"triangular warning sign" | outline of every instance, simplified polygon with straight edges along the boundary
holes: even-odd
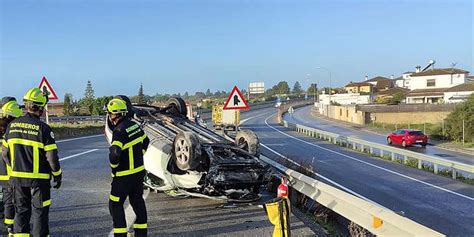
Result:
[[[42,80],[39,86],[39,89],[47,96],[49,100],[57,100],[58,98],[55,92],[47,80],[46,77],[43,76]]]
[[[248,104],[243,95],[237,87],[235,85],[224,105],[223,110],[235,110],[239,109],[244,110],[249,110],[250,108]]]

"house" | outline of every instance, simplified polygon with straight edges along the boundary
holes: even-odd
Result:
[[[406,102],[407,104],[418,103],[443,103],[444,98],[444,94],[448,88],[432,88],[430,89],[416,89],[409,92],[406,96]]]
[[[374,85],[372,83],[364,82],[351,82],[344,87],[347,92],[350,93],[372,93]]]
[[[474,76],[468,76],[467,81],[470,82],[474,82]]]
[[[409,75],[409,83],[408,88],[411,90],[423,89],[444,88],[448,88],[465,83],[467,80],[468,74],[469,72],[461,69],[451,68],[437,68],[435,69],[428,69],[430,70],[416,72]]]
[[[385,77],[379,76],[378,76],[371,79],[365,81],[365,82],[370,83],[374,86],[374,90],[377,91],[387,90],[388,89],[393,87],[394,85],[393,80],[390,79]]]
[[[378,92],[376,95],[376,101],[383,101],[387,99],[393,98],[395,95],[399,94],[405,96],[410,92],[408,89],[400,87],[395,87],[382,91]]]
[[[452,87],[448,89],[444,92],[444,102],[447,103],[457,103],[462,102],[466,99],[472,94],[474,93],[474,81],[471,81]]]

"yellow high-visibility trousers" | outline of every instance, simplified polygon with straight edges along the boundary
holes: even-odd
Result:
[[[291,237],[290,229],[289,214],[290,216],[289,200],[286,198],[277,198],[269,201],[264,204],[264,209],[268,217],[270,222],[275,226],[274,228],[273,237]]]

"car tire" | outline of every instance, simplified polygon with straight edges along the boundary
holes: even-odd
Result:
[[[195,170],[199,166],[201,157],[201,145],[197,135],[191,132],[186,132],[180,131],[176,136],[173,143],[173,148],[174,160],[176,165],[180,170],[184,171],[191,170]]]
[[[246,151],[251,155],[259,157],[260,155],[260,147],[259,140],[256,134],[252,131],[247,129],[243,129],[243,130],[238,131],[235,138],[235,144],[240,148]]]
[[[402,147],[406,148],[407,146],[406,142],[404,139],[402,142]]]
[[[421,146],[424,148],[426,148],[427,144],[428,143],[423,143]]]
[[[388,137],[387,140],[387,142],[390,146],[392,143],[392,142],[391,138]]]
[[[182,98],[178,97],[171,97],[167,102],[168,112],[181,114],[182,115],[187,116],[187,109],[185,101]]]

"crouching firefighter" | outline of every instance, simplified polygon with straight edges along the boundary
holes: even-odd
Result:
[[[121,99],[115,98],[110,101],[107,106],[109,120],[114,126],[109,156],[110,164],[112,171],[112,180],[111,191],[109,199],[109,208],[113,221],[114,236],[127,236],[127,224],[123,204],[127,197],[136,215],[136,219],[133,228],[136,236],[147,236],[147,213],[144,199],[143,198],[143,182],[145,174],[143,156],[149,144],[149,139],[137,123],[130,120],[127,116],[128,112],[126,102]]]
[[[31,235],[42,237],[49,235],[49,208],[51,204],[51,197],[50,193],[51,185],[50,180],[52,175],[55,182],[54,188],[59,188],[61,184],[61,172],[58,154],[53,132],[49,126],[40,120],[47,102],[46,96],[37,88],[32,88],[25,95],[23,99],[27,113],[11,122],[8,126],[5,136],[2,153],[4,161],[11,166],[10,180],[9,181],[14,191],[14,204],[15,208],[14,229],[14,236],[30,236],[30,219],[33,214],[32,227]]]
[[[15,213],[14,209],[13,200],[13,188],[9,184],[9,179],[11,171],[10,165],[4,162],[3,159],[0,159],[0,184],[2,187],[3,196],[4,212],[4,222],[7,231],[9,235],[13,235],[13,226]],[[2,144],[6,144],[3,138],[8,125],[11,122],[16,118],[20,117],[23,112],[19,105],[13,97],[9,97],[1,102],[5,102],[1,108],[0,113],[0,139]],[[1,148],[5,145],[0,145]]]

